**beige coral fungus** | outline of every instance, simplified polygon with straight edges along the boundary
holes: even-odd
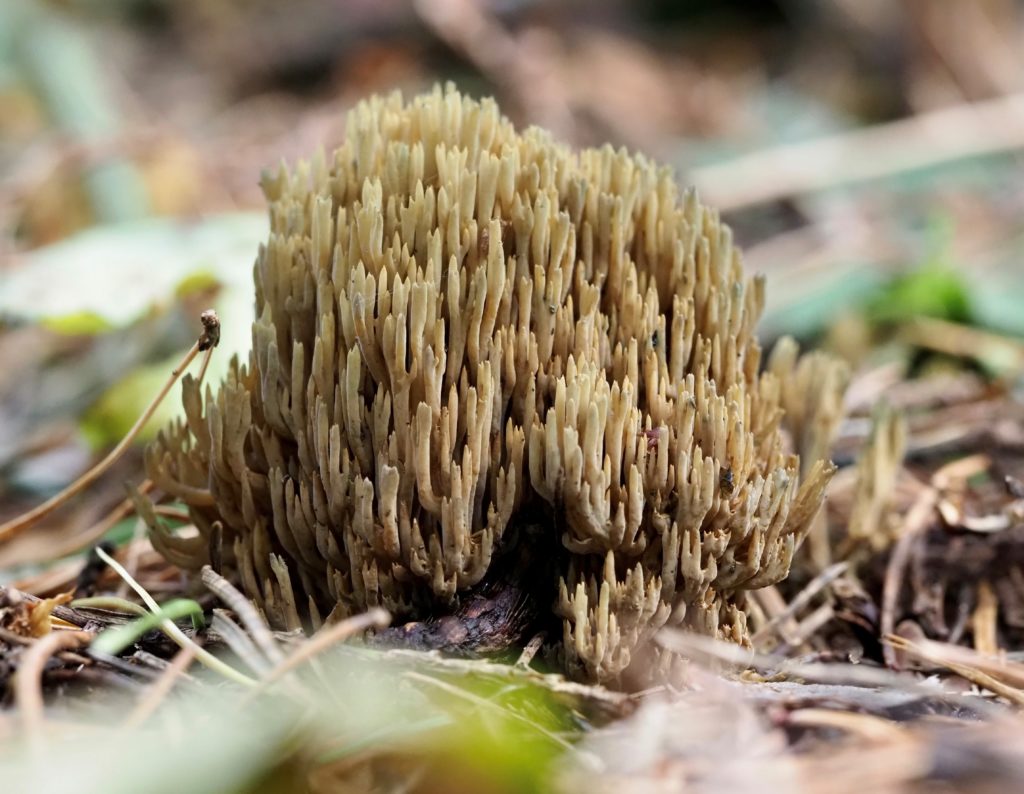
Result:
[[[256,310],[252,351],[216,392],[185,385],[185,420],[167,429],[147,451],[147,472],[159,489],[187,503],[200,535],[181,539],[152,517],[154,544],[174,563],[193,570],[214,558],[277,626],[316,628],[327,619],[381,605],[402,621],[432,620],[455,612],[511,554],[527,560],[544,611],[563,625],[563,660],[571,676],[616,682],[650,634],[668,624],[743,643],[747,635],[744,593],[782,580],[818,509],[833,467],[824,460],[800,462],[782,429],[784,392],[800,361],[789,352],[764,373],[754,328],[764,303],[764,281],[745,277],[729,229],[690,192],[680,192],[669,169],[612,147],[574,151],[534,127],[519,134],[491,100],[474,101],[449,87],[405,102],[400,95],[369,99],[349,113],[346,142],[333,155],[264,177],[272,230],[255,263]],[[802,395],[801,411],[811,421],[837,400],[838,378],[823,391]]]

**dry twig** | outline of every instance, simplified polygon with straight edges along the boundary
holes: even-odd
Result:
[[[977,586],[977,604],[971,619],[975,650],[982,654],[993,655],[999,652],[997,630],[999,603],[991,584],[986,580],[982,580]]]
[[[181,648],[192,647],[198,660],[204,665],[231,680],[246,686],[255,686],[257,682],[227,664],[201,647],[190,638],[171,620],[165,619],[159,623],[161,629]],[[96,553],[122,577],[135,591],[152,612],[158,613],[160,608],[154,599],[118,562],[101,548],[97,546]]]
[[[60,492],[35,508],[5,523],[0,526],[0,542],[11,539],[50,514],[94,482],[121,457],[148,422],[171,389],[199,352],[207,352],[207,361],[212,350],[219,342],[220,334],[219,320],[214,310],[206,310],[201,316],[203,332],[172,372],[168,380],[125,436],[105,458]]]
[[[690,179],[705,200],[725,211],[837,186],[877,179],[965,158],[1016,150],[1024,147],[1024,93],[947,108],[893,122],[809,141],[782,145],[748,154],[723,163],[698,168],[690,171]]]
[[[883,634],[892,634],[894,630],[896,609],[899,595],[902,589],[905,570],[910,557],[910,553],[914,542],[934,518],[934,510],[938,497],[938,490],[930,485],[922,489],[913,505],[905,517],[902,531],[889,559],[883,586],[880,620],[880,629]],[[897,667],[894,649],[891,645],[886,645],[883,651],[886,664],[893,669]]]
[[[756,646],[762,642],[775,631],[780,623],[793,617],[801,610],[810,603],[814,597],[847,571],[849,564],[844,561],[831,565],[810,581],[806,586],[787,606],[783,612],[774,615],[752,636],[751,643]],[[791,642],[787,636],[786,641]]]
[[[147,691],[145,697],[140,701],[124,723],[125,728],[136,728],[143,724],[159,707],[164,701],[174,686],[195,659],[196,655],[196,646],[192,645],[182,648],[175,656],[170,664]]]
[[[370,628],[383,628],[389,625],[391,618],[385,610],[377,608],[350,618],[322,630],[301,645],[270,672],[261,682],[261,688],[268,686],[332,646]]]
[[[226,579],[215,572],[211,566],[205,565],[201,571],[202,580],[208,589],[216,595],[236,614],[248,631],[253,641],[271,665],[278,666],[284,662],[285,657],[273,635],[250,601]]]
[[[789,713],[786,718],[786,725],[805,727],[821,727],[838,729],[871,742],[881,742],[902,741],[907,738],[907,731],[895,723],[875,715],[852,712],[843,712],[830,709],[812,708],[802,708]]]
[[[50,657],[63,650],[77,650],[88,644],[94,638],[92,633],[80,631],[54,631],[33,643],[21,656],[19,667],[15,675],[14,692],[26,738],[33,751],[41,750],[42,730],[44,722],[44,707],[41,683],[44,666]]]
[[[1024,691],[1000,681],[977,667],[958,661],[945,651],[946,645],[934,642],[918,643],[896,635],[888,634],[883,637],[884,642],[890,647],[946,668],[967,680],[1002,697],[1017,706],[1024,706]]]

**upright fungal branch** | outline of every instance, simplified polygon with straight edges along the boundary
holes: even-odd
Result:
[[[178,538],[150,513],[155,546],[178,565],[197,570],[214,555],[276,626],[318,626],[328,618],[382,605],[400,621],[442,615],[482,582],[511,546],[555,571],[541,596],[563,625],[563,660],[571,675],[612,682],[627,668],[639,643],[666,624],[741,642],[747,637],[744,592],[781,581],[820,504],[833,467],[823,460],[801,462],[793,448],[802,432],[782,425],[786,401],[811,420],[837,401],[842,377],[818,378],[828,388],[796,398],[785,395],[801,361],[787,350],[764,373],[754,327],[764,305],[764,281],[745,277],[728,228],[690,192],[680,192],[669,170],[612,147],[572,151],[536,127],[519,134],[491,100],[475,101],[448,87],[405,103],[399,94],[364,101],[349,114],[345,144],[334,153],[264,177],[272,229],[254,264],[257,318],[249,362],[235,365],[216,393],[185,383],[185,419],[167,429],[147,451],[147,473],[158,487],[187,503],[201,537]],[[520,532],[517,525],[545,516],[539,531]]]

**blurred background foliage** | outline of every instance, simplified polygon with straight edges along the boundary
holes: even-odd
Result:
[[[906,376],[942,368],[976,368],[995,379],[1020,377],[1024,324],[1024,3],[1017,0],[64,0],[1,0],[0,28],[0,522],[75,478],[133,422],[198,332],[197,316],[209,304],[219,308],[224,337],[211,374],[248,349],[252,261],[267,226],[257,180],[262,169],[333,147],[342,136],[345,110],[371,92],[417,92],[445,79],[476,95],[493,94],[517,125],[540,124],[576,145],[624,145],[669,163],[730,221],[750,268],[768,277],[765,342],[785,332],[840,353],[863,370],[886,360]],[[81,737],[71,733],[42,780],[34,767],[31,790],[60,792],[74,776],[76,791],[291,791],[296,765],[311,774],[308,790],[358,791],[357,735],[401,775],[415,774],[421,791],[537,791],[549,787],[560,738],[582,719],[542,690],[501,680],[463,681],[454,695],[385,669],[304,713],[273,700],[264,719],[231,716],[241,706],[226,695],[222,707],[197,712],[186,696],[159,724],[114,747],[105,735],[73,752]],[[77,504],[0,554],[0,584],[59,551],[62,530],[91,525],[124,497],[121,481],[139,478],[138,450]],[[107,539],[123,544],[137,530],[132,519],[115,524]],[[350,659],[339,676],[366,676]],[[149,432],[176,410],[173,396]],[[431,729],[429,743],[416,743],[417,728]],[[4,791],[30,790],[7,776]],[[12,744],[0,763],[24,751]]]
[[[0,351],[0,513],[11,513],[26,491],[47,491],[75,475],[93,452],[121,436],[191,337],[197,308],[212,302],[222,313],[226,339],[221,362],[248,349],[251,262],[265,226],[257,175],[283,158],[295,159],[340,140],[345,109],[363,95],[398,88],[412,93],[444,79],[476,94],[493,94],[517,124],[540,123],[577,145],[621,144],[667,161],[732,223],[752,268],[770,279],[765,336],[794,333],[808,343],[824,342],[860,364],[908,318],[920,315],[1023,335],[1024,167],[1024,24],[1022,3],[1006,0],[936,3],[925,0],[638,0],[299,0],[284,4],[265,0],[4,0],[0,12]],[[173,398],[149,431],[173,413]]]
[[[857,366],[887,355],[914,371],[928,347],[999,375],[1018,362],[982,345],[969,355],[942,335],[900,332],[916,316],[1018,336],[1024,334],[1024,160],[1024,4],[1011,0],[936,3],[929,0],[562,0],[191,0],[6,0],[0,7],[0,377],[0,518],[78,474],[93,453],[121,436],[195,334],[195,315],[209,303],[221,312],[225,338],[219,366],[248,347],[251,263],[266,225],[257,181],[261,170],[339,142],[345,110],[363,95],[399,88],[411,93],[447,79],[476,94],[493,94],[517,124],[540,123],[577,145],[622,144],[668,162],[732,223],[751,269],[769,278],[766,342],[785,332],[838,351]],[[173,396],[148,433],[175,411]]]

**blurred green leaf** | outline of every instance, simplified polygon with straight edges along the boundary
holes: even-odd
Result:
[[[94,335],[113,330],[114,326],[102,316],[94,312],[88,311],[74,312],[58,316],[41,318],[40,323],[45,327],[62,334],[69,335]]]
[[[960,274],[942,263],[934,262],[924,265],[905,275],[898,277],[869,302],[867,309],[869,319],[875,323],[893,323],[920,316],[962,323],[970,322],[972,315],[969,291]]]
[[[158,628],[163,621],[168,620],[174,621],[186,617],[191,617],[195,626],[197,617],[201,623],[203,608],[192,599],[175,599],[161,606],[160,610],[139,618],[125,625],[105,630],[92,642],[91,648],[100,653],[108,655],[116,655],[129,646],[149,631]]]

